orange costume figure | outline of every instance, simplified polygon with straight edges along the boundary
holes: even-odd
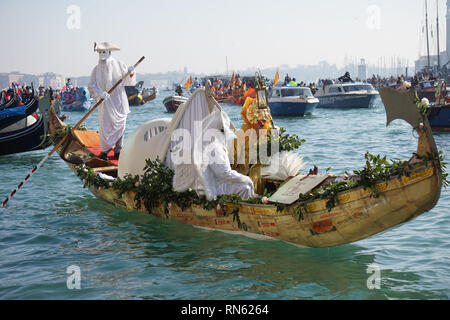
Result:
[[[238,139],[235,140],[234,149],[234,160],[233,169],[244,175],[249,175],[254,184],[256,193],[260,194],[264,192],[263,188],[264,188],[260,173],[262,165],[258,162],[257,153],[260,147],[267,147],[267,135],[269,135],[273,125],[272,119],[269,108],[259,109],[257,99],[248,97],[245,102],[241,112],[244,122],[241,128],[237,133]]]
[[[247,99],[249,97],[255,99],[256,99],[256,90],[252,87],[250,87],[244,95],[244,99]]]

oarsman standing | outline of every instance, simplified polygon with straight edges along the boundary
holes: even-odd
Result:
[[[108,160],[108,154],[114,146],[114,158],[118,158],[122,148],[127,116],[130,111],[127,95],[124,86],[136,84],[133,77],[134,69],[132,66],[128,67],[123,63],[110,56],[113,51],[121,50],[116,45],[106,42],[99,44],[98,46],[95,42],[94,51],[99,53],[99,62],[92,72],[89,86],[89,90],[91,94],[98,102],[102,97],[105,101],[98,107],[99,125],[99,130],[101,150],[100,158],[104,160]],[[126,79],[119,87],[110,94],[108,92],[127,72],[131,73],[130,78]]]

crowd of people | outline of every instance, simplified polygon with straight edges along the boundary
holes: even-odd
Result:
[[[17,83],[13,83],[10,88],[2,90],[0,94],[0,106],[6,104],[16,97],[17,101],[17,102],[16,106],[20,106],[22,105],[33,96],[33,91],[32,87],[28,86],[21,86],[23,85]]]

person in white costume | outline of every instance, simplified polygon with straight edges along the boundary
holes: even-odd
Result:
[[[227,194],[237,194],[244,199],[255,196],[253,183],[249,177],[242,175],[231,169],[227,148],[232,143],[236,137],[234,133],[230,128],[230,120],[226,113],[220,110],[216,110],[202,120],[203,135],[195,138],[194,145],[192,152],[193,164],[176,166],[174,180],[174,190],[180,192],[184,191],[190,188],[200,193],[205,195],[208,200],[212,200],[215,196]]]
[[[127,95],[124,86],[131,85],[135,83],[133,66],[128,67],[123,63],[110,56],[111,52],[121,50],[116,45],[106,42],[97,45],[95,42],[94,51],[99,53],[99,64],[92,70],[89,86],[90,93],[98,102],[102,97],[105,101],[98,107],[99,125],[99,129],[101,152],[100,158],[104,160],[109,160],[107,155],[114,146],[114,157],[118,159],[120,152],[122,148],[127,116],[130,111]],[[117,88],[110,95],[108,92],[127,72],[131,73],[130,78],[128,78]]]

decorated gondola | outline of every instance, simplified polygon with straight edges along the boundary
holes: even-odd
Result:
[[[386,109],[388,124],[396,119],[404,119],[418,132],[418,151],[407,161],[397,161],[387,162],[384,157],[366,155],[367,166],[350,177],[337,177],[330,175],[317,175],[317,171],[306,175],[295,175],[283,180],[262,179],[263,187],[273,190],[266,198],[261,194],[256,197],[245,200],[236,195],[224,195],[209,200],[191,190],[176,193],[172,188],[173,172],[162,165],[154,154],[164,154],[170,150],[170,140],[173,132],[192,122],[192,115],[200,115],[194,110],[207,110],[203,117],[222,110],[207,89],[199,89],[179,108],[172,119],[153,120],[136,129],[126,142],[119,160],[103,161],[98,158],[99,138],[95,131],[73,131],[58,150],[61,157],[93,193],[97,197],[119,208],[144,211],[161,218],[171,219],[199,227],[280,240],[307,247],[332,247],[361,240],[406,222],[432,209],[439,200],[443,182],[447,182],[443,173],[443,167],[423,105],[419,110],[414,91],[402,93],[386,88],[380,91]],[[51,108],[50,112],[49,131],[53,137],[62,137],[61,132],[67,132],[67,127]],[[133,175],[126,161],[137,161],[142,164],[141,175]]]

